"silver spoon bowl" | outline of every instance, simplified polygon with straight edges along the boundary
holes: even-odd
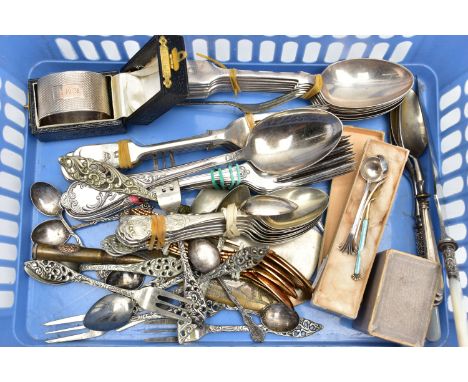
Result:
[[[286,332],[292,330],[298,326],[300,318],[296,311],[288,307],[285,304],[279,303],[269,305],[260,312],[261,321],[267,328],[275,332]]]
[[[130,320],[133,314],[135,304],[133,300],[129,298],[115,294],[109,294],[100,299],[89,309],[84,318],[83,323],[85,327],[91,330],[106,331],[114,330],[127,324]]]
[[[320,92],[324,100],[333,107],[348,109],[375,109],[391,104],[396,100],[400,100],[406,95],[413,85],[414,78],[411,72],[404,67],[395,63],[383,60],[371,59],[352,59],[337,62],[330,65],[324,70],[322,74],[324,86]]]

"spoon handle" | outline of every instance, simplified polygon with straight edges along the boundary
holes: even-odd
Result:
[[[82,247],[84,246],[82,241],[80,237],[76,234],[68,223],[65,219],[63,215],[63,209],[62,212],[59,216],[59,218],[70,235],[71,236],[75,239],[78,245]]]
[[[84,264],[80,266],[80,271],[97,271],[101,270],[108,271],[116,271],[137,273],[158,278],[171,278],[181,273],[182,269],[180,260],[171,256],[164,257],[161,257],[154,259],[133,264]]]
[[[39,281],[47,283],[58,284],[63,284],[71,282],[83,283],[92,286],[99,287],[132,299],[134,298],[134,293],[128,290],[110,285],[90,278],[77,272],[66,266],[58,262],[45,260],[33,260],[25,262],[25,269],[29,275]]]
[[[370,190],[370,182],[366,182],[366,186],[357,211],[355,217],[353,224],[351,228],[350,233],[355,237],[359,228],[362,217],[366,204],[367,200]]]
[[[203,134],[193,136],[189,138],[185,138],[147,146],[139,146],[133,143],[129,145],[132,164],[138,163],[140,159],[146,156],[162,152],[173,151],[190,151],[202,148],[206,148],[208,149],[216,147],[226,143],[225,134],[225,129],[220,129],[218,130],[207,130],[207,132]]]
[[[73,179],[86,184],[99,191],[124,193],[123,194],[140,196],[147,199],[156,200],[156,196],[146,189],[149,187],[154,187],[194,173],[203,170],[213,167],[221,166],[244,159],[243,149],[230,153],[216,156],[173,167],[160,171],[153,172],[151,182],[143,186],[136,178],[124,175],[112,166],[102,162],[98,162],[88,158],[69,156],[60,157],[60,162],[63,168],[68,174]]]
[[[323,326],[320,324],[305,318],[300,318],[299,324],[293,329],[289,331],[283,332],[279,332],[268,329],[264,324],[259,324],[258,327],[262,329],[266,333],[270,333],[281,336],[299,338],[304,338],[310,336],[323,329]],[[206,332],[209,333],[232,332],[248,332],[249,328],[244,325],[206,325]]]
[[[216,268],[201,277],[199,282],[204,284],[213,279],[221,277],[226,275],[230,275],[234,277],[238,277],[242,271],[249,269],[259,264],[268,253],[268,248],[266,247],[261,248],[255,247],[247,247],[238,251],[233,255],[229,257]]]
[[[63,169],[72,179],[86,184],[99,191],[112,191],[130,195],[134,195],[151,200],[157,200],[156,195],[150,192],[135,179],[123,174],[112,166],[103,162],[99,162],[89,158],[85,158],[77,156],[64,156],[58,159]]]

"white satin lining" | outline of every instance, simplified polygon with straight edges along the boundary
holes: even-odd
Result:
[[[113,106],[114,115],[114,119],[129,116],[160,91],[160,81],[158,63],[155,57],[149,64],[142,69],[132,72],[127,73],[123,72],[115,75],[111,77],[111,86]]]

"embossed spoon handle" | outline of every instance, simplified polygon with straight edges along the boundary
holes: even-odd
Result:
[[[58,159],[64,171],[73,179],[82,182],[99,191],[112,191],[127,194],[140,196],[152,200],[157,198],[136,180],[125,175],[112,166],[106,163],[97,161],[87,158],[68,156],[64,156]],[[224,154],[177,166],[161,171],[161,176],[152,183],[152,187],[170,182],[170,181],[210,168],[225,165],[237,161],[245,160],[243,148],[232,153]],[[102,180],[99,182],[89,181],[96,178]]]
[[[228,297],[236,306],[238,310],[241,315],[243,320],[247,327],[251,337],[254,342],[264,342],[265,336],[265,331],[253,321],[251,317],[244,309],[237,299],[232,293],[231,288],[226,284],[222,278],[218,278],[217,280],[225,291]]]

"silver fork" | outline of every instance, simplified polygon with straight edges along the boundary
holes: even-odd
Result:
[[[55,334],[73,332],[80,332],[78,333],[59,337],[45,340],[46,343],[58,343],[71,342],[83,340],[100,337],[107,333],[107,331],[99,331],[87,329],[82,323],[85,315],[81,315],[77,316],[71,317],[64,319],[49,322],[44,324],[45,326],[60,325],[68,323],[81,323],[81,324],[51,331],[46,332],[46,334]],[[173,324],[177,321],[171,318],[165,318],[156,313],[148,313],[144,314],[134,315],[127,324],[115,330],[117,332],[121,332],[149,320],[151,320],[160,324]]]
[[[169,302],[160,298],[177,301],[186,304],[185,306],[190,308],[191,300],[189,299],[156,287],[145,287],[138,290],[128,290],[113,286],[91,278],[76,272],[70,268],[58,262],[45,260],[26,261],[24,266],[26,273],[38,281],[49,284],[63,284],[71,282],[77,282],[105,289],[129,298],[133,300],[143,309],[160,314],[163,317],[172,318],[178,320],[185,320],[187,309]],[[180,313],[175,313],[167,309],[179,309]]]
[[[158,203],[160,208],[168,212],[176,212],[181,204],[181,193],[178,179],[175,179],[172,181],[162,185],[156,186],[154,190],[156,194]],[[173,152],[169,151],[170,167],[176,166]],[[162,169],[167,169],[166,161],[166,157],[165,152],[161,152],[162,160]],[[157,171],[158,169],[158,155],[156,152],[154,155],[155,159],[154,163]]]

